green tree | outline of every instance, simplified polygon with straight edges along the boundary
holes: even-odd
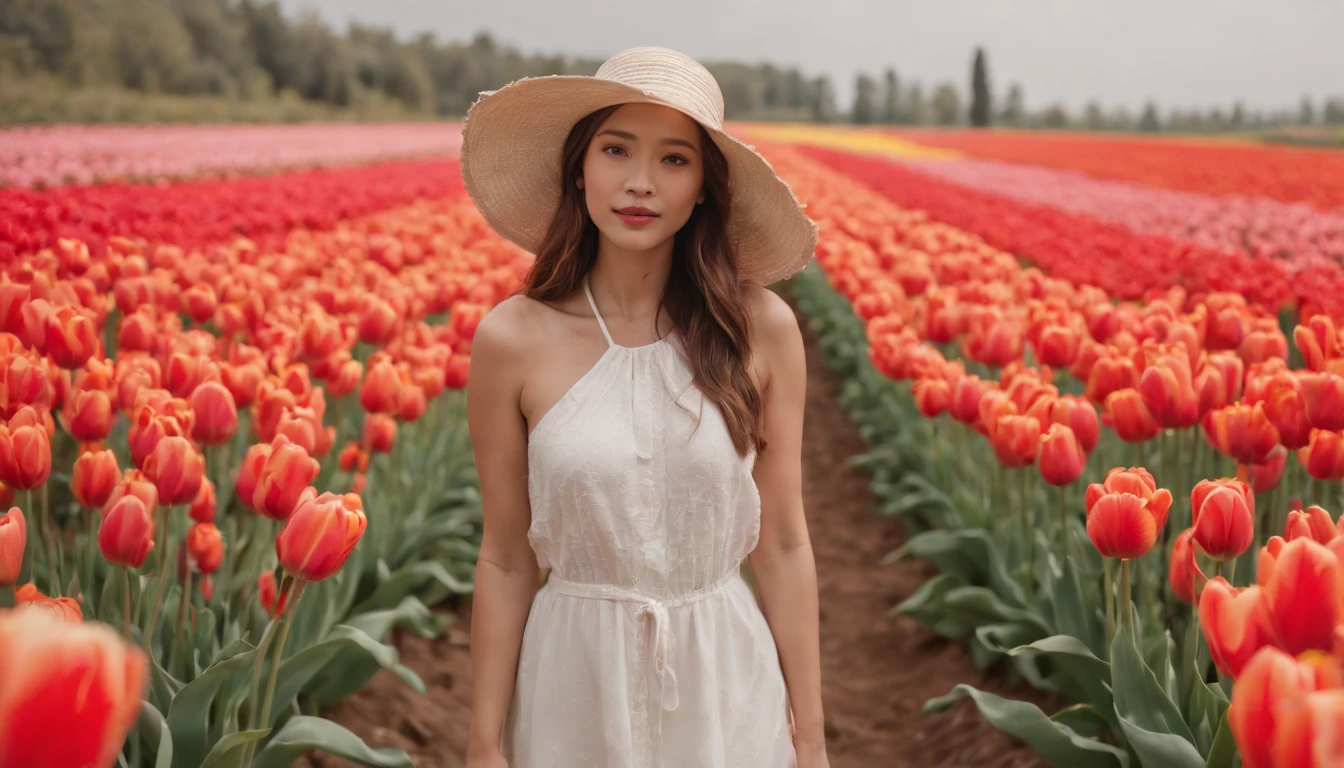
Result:
[[[876,100],[877,86],[875,81],[867,75],[861,73],[856,77],[855,95],[851,113],[851,121],[856,124],[871,124],[876,122],[879,113]]]
[[[1344,125],[1344,98],[1336,97],[1332,97],[1326,101],[1324,109],[1324,122],[1328,125],[1337,126]]]
[[[1156,132],[1161,130],[1161,125],[1156,106],[1152,101],[1146,104],[1139,123],[1139,130],[1146,132]]]
[[[949,126],[958,124],[962,112],[961,99],[955,86],[950,83],[945,83],[937,86],[931,101],[932,112],[938,125]]]
[[[1298,118],[1298,123],[1302,125],[1311,125],[1316,122],[1315,109],[1313,102],[1308,96],[1303,96],[1300,104]]]
[[[986,127],[990,125],[992,110],[992,99],[985,52],[983,48],[978,47],[975,52],[972,69],[972,82],[971,87],[972,97],[969,114],[970,124],[977,127]]]
[[[1024,114],[1024,96],[1021,86],[1017,83],[1012,83],[1009,88],[1004,106],[998,117],[998,121],[1006,125],[1017,126],[1021,124]]]
[[[813,121],[821,123],[833,122],[836,117],[836,111],[834,91],[827,76],[820,76],[813,81],[812,105],[811,103]]]
[[[895,69],[887,68],[885,75],[884,105],[882,112],[882,122],[892,124],[901,122],[900,83]]]

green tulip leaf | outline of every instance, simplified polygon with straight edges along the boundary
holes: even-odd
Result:
[[[155,768],[170,768],[173,762],[173,738],[162,714],[150,702],[142,700],[142,707],[138,717],[137,728],[140,733],[136,738],[142,736],[151,744],[157,743],[156,753]]]
[[[241,768],[241,764],[246,745],[266,737],[270,731],[264,729],[235,732],[219,740],[209,752],[199,768]]]
[[[965,585],[961,578],[951,573],[940,573],[919,586],[906,600],[894,607],[891,611],[893,615],[909,615],[940,636],[951,638],[960,638],[975,628],[953,618],[945,605],[946,595],[952,590]]]
[[[1098,737],[1113,727],[1112,719],[1102,711],[1097,708],[1087,704],[1076,704],[1065,708],[1052,715],[1050,719],[1055,722],[1068,727],[1082,736],[1092,738]]]
[[[414,563],[399,570],[380,583],[371,596],[351,612],[356,615],[366,612],[394,607],[405,597],[415,592],[428,584],[433,584],[451,593],[464,594],[472,591],[471,585],[462,583],[452,576],[440,563],[433,561],[423,561]]]
[[[305,716],[295,716],[288,721],[255,758],[254,768],[288,768],[303,755],[314,749],[366,766],[377,768],[408,768],[413,765],[409,757],[403,750],[391,748],[372,749],[347,729],[329,720]]]
[[[1006,699],[960,683],[947,695],[927,702],[922,711],[926,714],[943,711],[962,698],[971,698],[986,721],[999,730],[1027,742],[1048,764],[1059,768],[1129,768],[1129,754],[1120,748],[1082,736],[1063,722],[1050,719],[1034,704]]]
[[[1145,766],[1160,766],[1164,768],[1203,768],[1204,760],[1195,746],[1193,734],[1176,705],[1168,696],[1151,669],[1143,662],[1128,630],[1121,628],[1117,633],[1112,648],[1112,682],[1117,716],[1126,739]]]
[[[1209,753],[1205,768],[1233,768],[1238,751],[1226,714],[1224,713]]]
[[[1105,714],[1114,710],[1114,699],[1110,688],[1111,666],[1106,662],[1096,657],[1079,638],[1064,635],[1057,635],[1006,651],[1009,656],[1030,655],[1041,655],[1047,657],[1054,665],[1059,691],[1073,700],[1092,705]]]
[[[198,768],[207,753],[211,705],[222,687],[237,675],[245,684],[256,654],[254,648],[213,665],[179,692],[173,700],[167,719],[168,725],[173,734],[177,754],[172,768]]]

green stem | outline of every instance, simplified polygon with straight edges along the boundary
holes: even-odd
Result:
[[[7,609],[16,606],[16,588],[13,584],[6,586],[0,586],[0,609]]]
[[[1142,442],[1132,442],[1134,458],[1134,467],[1144,467],[1144,455]]]
[[[1061,537],[1060,544],[1060,555],[1062,559],[1068,557],[1069,543],[1068,533],[1069,519],[1067,501],[1067,486],[1059,486],[1059,508],[1060,530]]]
[[[1119,581],[1119,608],[1121,612],[1121,624],[1134,642],[1138,643],[1133,620],[1132,593],[1130,571],[1130,561],[1123,558],[1120,562]]]
[[[295,579],[293,591],[283,617],[283,624],[271,660],[271,666],[261,710],[259,721],[254,728],[269,729],[269,719],[284,648],[306,582]],[[250,742],[241,765],[246,768],[250,768],[256,742]]]
[[[174,542],[169,526],[171,519],[171,507],[162,507],[160,531],[163,535],[163,546],[157,585],[154,599],[150,609],[151,613],[145,629],[145,645],[152,662],[154,657],[154,641],[157,630],[159,616],[168,583],[170,579],[170,562],[175,554],[173,550]]]
[[[1026,584],[1029,588],[1033,581],[1034,567],[1034,537],[1032,527],[1032,514],[1030,496],[1030,483],[1033,472],[1028,466],[1019,470],[1021,476],[1020,487],[1021,509],[1021,516],[1027,559]]]
[[[129,642],[134,642],[131,630],[131,607],[129,567],[123,567],[119,569],[121,573],[123,596],[123,627],[126,638]]]
[[[193,578],[193,573],[190,563],[188,563],[185,581],[180,598],[178,611],[175,623],[174,636],[174,646],[171,661],[175,668],[180,667],[185,669],[185,663],[183,657],[182,633],[187,610],[191,597]],[[185,679],[183,676],[179,675],[179,679]]]
[[[52,597],[61,597],[60,572],[59,553],[56,544],[56,538],[60,533],[52,523],[49,506],[49,482],[44,482],[41,487],[41,517],[48,548],[48,567],[51,581],[50,588]]]
[[[258,728],[259,710],[260,683],[263,666],[267,652],[283,616],[276,616],[270,620],[256,649],[252,673],[250,693],[248,700],[249,704],[249,730]],[[281,600],[288,586],[288,575],[282,575],[280,583],[277,589],[277,603]]]
[[[1114,572],[1114,560],[1107,558],[1103,560],[1104,578],[1104,591],[1108,640],[1113,640],[1116,630]]]

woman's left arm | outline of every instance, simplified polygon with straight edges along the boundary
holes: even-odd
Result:
[[[806,364],[801,331],[792,309],[776,294],[764,289],[759,302],[763,305],[753,321],[753,354],[766,371],[762,395],[766,448],[759,454],[753,474],[761,495],[761,522],[759,543],[749,557],[764,614],[774,636],[794,716],[795,740],[801,762],[806,752],[825,760],[824,725],[820,678],[819,619],[815,562],[806,522],[802,497],[801,456],[806,383]],[[802,765],[823,765],[821,761],[807,760]]]

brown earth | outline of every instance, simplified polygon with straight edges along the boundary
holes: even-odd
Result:
[[[864,473],[845,461],[865,447],[835,399],[836,379],[823,363],[814,334],[806,330],[809,383],[805,421],[803,486],[818,574],[823,692],[830,763],[835,768],[1025,768],[1043,765],[1026,746],[986,724],[970,702],[963,701],[944,713],[926,717],[919,714],[923,703],[963,682],[1003,695],[1044,703],[1047,698],[1023,686],[1008,686],[1002,678],[977,672],[963,646],[941,640],[908,617],[890,617],[887,612],[933,575],[932,566],[912,561],[883,566],[878,561],[907,538],[900,525],[869,514],[877,500]],[[469,607],[461,606],[447,637],[430,642],[404,632],[395,638],[404,662],[424,679],[429,691],[420,697],[388,673],[381,673],[363,690],[327,714],[375,746],[397,746],[409,752],[418,768],[461,768],[470,711],[471,670],[467,646]],[[313,768],[345,768],[347,762],[315,754],[309,764]]]

